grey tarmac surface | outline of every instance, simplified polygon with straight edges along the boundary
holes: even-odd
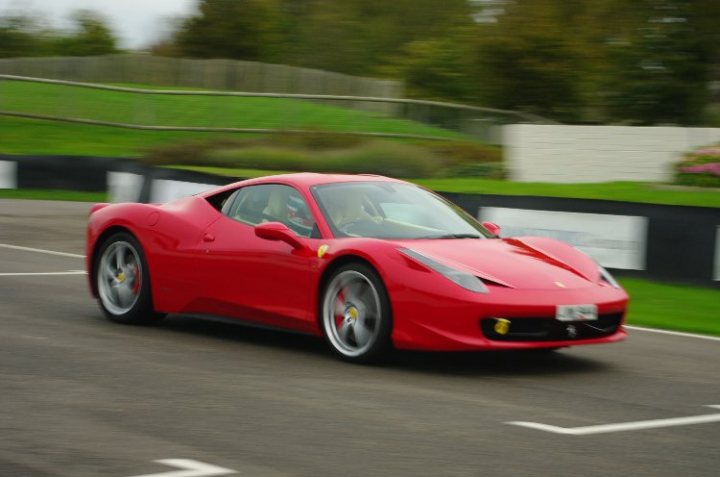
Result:
[[[720,476],[720,423],[581,436],[558,435],[509,425],[505,421],[531,421],[568,427],[719,413],[703,405],[720,404],[720,342],[636,331],[622,344],[574,348],[552,354],[504,353],[460,354],[400,353],[385,367],[357,367],[335,360],[318,339],[187,317],[171,317],[158,327],[121,326],[106,321],[88,293],[83,275],[0,276],[0,476],[126,477],[174,470],[152,461],[170,458],[192,459],[235,470],[242,476],[597,476]],[[0,243],[82,254],[87,204],[0,200]],[[0,273],[82,270],[82,259],[0,248]]]

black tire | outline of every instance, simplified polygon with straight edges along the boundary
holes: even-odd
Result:
[[[93,265],[93,279],[98,295],[98,303],[105,316],[111,321],[124,324],[139,324],[144,325],[158,323],[165,315],[154,311],[150,286],[150,275],[145,256],[141,245],[132,235],[126,232],[117,232],[106,239],[100,247]],[[117,259],[119,255],[123,257],[122,262],[124,266],[117,266]],[[115,259],[115,263],[110,262]]]
[[[391,336],[393,325],[391,304],[385,286],[377,272],[372,267],[360,262],[352,262],[339,267],[326,282],[322,291],[319,309],[320,324],[327,343],[334,354],[343,360],[354,363],[376,363],[387,357],[392,348]]]

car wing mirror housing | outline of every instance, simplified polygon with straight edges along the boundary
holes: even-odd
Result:
[[[267,222],[255,226],[255,235],[263,239],[284,242],[295,248],[302,248],[305,246],[302,242],[287,226],[280,222]]]
[[[492,233],[493,235],[500,236],[501,231],[501,227],[493,222],[485,221],[486,222],[482,222],[482,226]]]

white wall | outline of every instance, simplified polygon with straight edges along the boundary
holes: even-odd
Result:
[[[143,174],[138,174],[126,172],[107,171],[107,178],[108,194],[111,202],[136,202],[140,200],[144,178]]]
[[[203,192],[219,186],[216,185],[163,179],[152,180],[150,198],[150,203],[165,203],[173,200]]]
[[[17,186],[17,163],[13,161],[0,161],[0,189],[15,189]]]
[[[507,125],[503,129],[503,141],[505,148],[505,160],[512,180],[524,182],[555,182],[560,183],[579,182],[634,181],[670,181],[672,177],[672,164],[681,159],[683,154],[692,148],[720,141],[720,128],[644,127],[618,126],[519,125]]]

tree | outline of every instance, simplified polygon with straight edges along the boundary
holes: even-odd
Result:
[[[59,36],[55,42],[55,53],[64,56],[88,56],[112,54],[118,52],[116,38],[104,19],[98,14],[92,11],[86,10],[77,11],[73,16],[74,30],[72,33]]]
[[[610,120],[624,120],[642,124],[668,123],[697,124],[702,122],[705,105],[708,99],[711,61],[718,53],[718,41],[717,26],[710,26],[706,18],[719,19],[720,10],[715,2],[674,0],[644,0],[635,4],[633,9],[625,8],[625,14],[635,19],[633,26],[607,42],[607,53],[606,60],[609,70],[603,84],[606,94],[607,115]]]
[[[712,64],[720,63],[720,35],[716,26],[720,18],[720,3],[715,0],[645,0],[630,2],[624,0],[601,0],[594,2],[570,2],[563,0],[517,0],[505,7],[506,13],[496,18],[497,22],[478,25],[478,97],[482,103],[506,109],[523,109],[563,121],[696,124],[702,122]]]
[[[111,54],[117,52],[116,41],[115,37],[103,18],[96,13],[87,10],[76,12],[73,16],[74,28],[70,31],[59,31],[44,27],[42,19],[23,15],[0,17],[0,57],[22,57],[64,55],[69,56],[81,56]]]
[[[476,79],[477,96],[483,104],[505,109],[522,110],[565,121],[576,121],[582,116],[583,102],[581,81],[587,59],[582,53],[582,36],[576,33],[580,19],[584,17],[584,10],[573,3],[560,0],[527,0],[508,5],[506,13],[497,19],[497,23],[483,24],[478,27],[477,67],[478,75]]]
[[[177,42],[181,54],[185,56],[205,58],[224,58],[266,61],[276,61],[282,49],[283,37],[283,20],[278,2],[271,0],[201,0],[199,14],[186,20],[177,35]]]
[[[412,42],[444,37],[450,29],[471,23],[470,9],[466,0],[446,0],[440,4],[435,0],[345,0],[341,2],[334,0],[312,0],[301,23],[296,63],[317,68],[358,75],[375,74],[382,71],[385,65],[396,63],[399,55],[403,55],[406,47]]]
[[[359,75],[374,74],[395,55],[399,54],[409,42],[441,36],[449,28],[461,22],[470,23],[470,10],[465,0],[446,0],[440,7],[436,0],[317,0],[201,0],[199,13],[185,21],[175,37],[182,55],[205,58],[229,58],[293,64]]]
[[[13,16],[0,17],[0,57],[13,57],[36,56],[41,48],[39,35],[36,34],[37,30],[37,25],[35,21],[29,17],[20,15],[11,15]]]
[[[446,35],[413,41],[404,46],[401,52],[391,59],[390,64],[379,69],[388,76],[402,79],[405,85],[405,92],[410,96],[428,99],[445,100],[464,102],[477,102],[477,70],[474,58],[476,51],[476,28],[472,25],[451,29]]]

